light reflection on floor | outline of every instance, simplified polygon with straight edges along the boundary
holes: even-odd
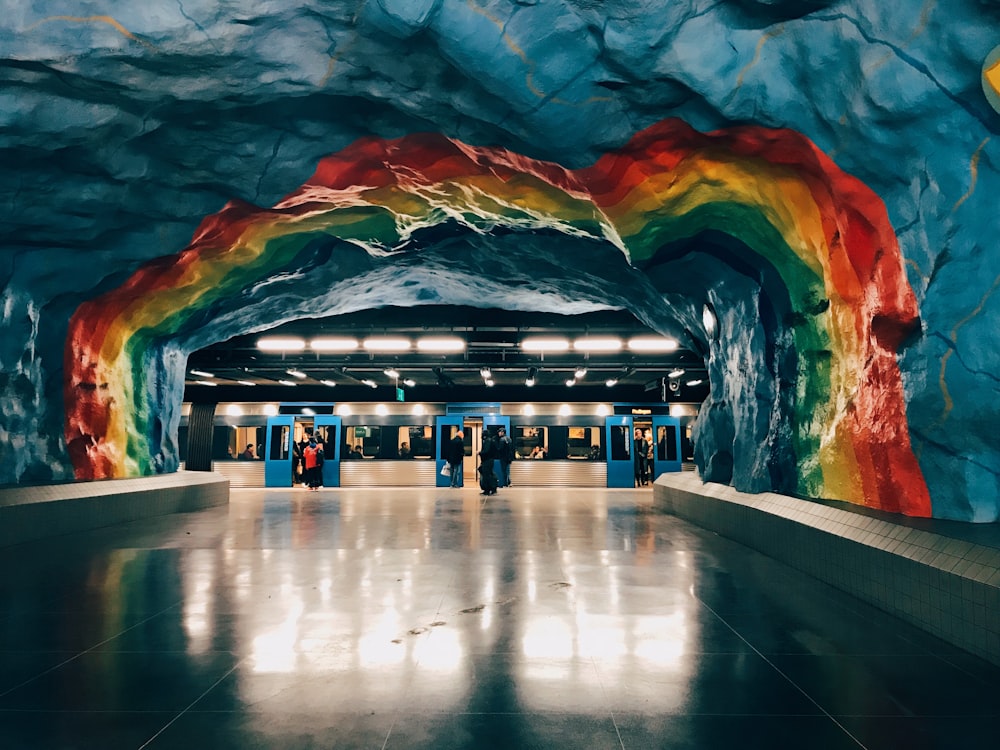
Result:
[[[649,490],[537,489],[509,488],[487,499],[470,490],[401,488],[384,490],[234,490],[229,507],[141,522],[58,541],[0,551],[6,571],[0,620],[6,634],[0,654],[0,747],[202,748],[297,747],[450,748],[513,747],[785,747],[789,732],[807,735],[822,747],[894,747],[901,717],[923,721],[914,748],[956,747],[982,729],[997,723],[997,705],[983,700],[998,671],[756,553],[651,509]],[[959,700],[966,721],[941,728],[940,721]]]

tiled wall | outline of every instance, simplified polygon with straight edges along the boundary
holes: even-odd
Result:
[[[0,490],[0,547],[97,528],[144,518],[194,510],[229,503],[229,481],[217,474],[200,472],[178,472],[169,474],[134,479],[81,482],[33,487],[14,487]]]
[[[702,482],[696,474],[662,474],[653,489],[657,507],[764,553],[866,601],[993,663],[1000,664],[1000,529],[985,529],[981,539],[969,540],[934,529],[935,522],[923,520],[919,529],[902,518],[897,522],[838,507],[770,493],[746,494],[727,486]],[[954,522],[939,525],[955,527]]]

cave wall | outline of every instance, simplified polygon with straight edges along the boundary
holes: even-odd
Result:
[[[642,273],[671,242],[716,230],[734,237],[779,274],[792,308],[780,319],[760,313],[775,289],[731,262],[709,275],[692,246],[689,283],[641,282],[623,270],[611,297],[631,299],[629,284],[642,291],[633,308],[660,329],[698,339],[707,347],[714,394],[698,430],[701,467],[710,473],[734,449],[732,483],[743,490],[794,485],[805,494],[835,497],[914,514],[987,522],[998,518],[997,355],[987,343],[1000,320],[997,228],[996,56],[999,3],[969,0],[946,4],[851,2],[477,2],[377,0],[273,5],[153,1],[147,4],[70,2],[10,9],[0,21],[0,175],[3,312],[0,322],[0,482],[45,482],[73,478],[88,452],[71,448],[81,425],[68,419],[78,403],[70,320],[81,308],[152,275],[162,280],[180,274],[182,253],[203,245],[206,218],[235,210],[275,212],[327,159],[366,137],[379,144],[420,132],[516,155],[508,169],[523,175],[520,159],[549,164],[540,173],[568,196],[535,227],[494,207],[506,228],[525,233],[556,230],[569,254],[581,242],[601,245],[609,258],[625,257]],[[169,294],[173,308],[149,319],[156,328],[182,311],[177,329],[101,342],[103,357],[127,351],[112,379],[90,383],[146,405],[134,422],[113,427],[98,413],[84,415],[126,474],[171,469],[171,443],[137,451],[127,446],[173,423],[186,350],[224,335],[225,302],[198,311]],[[685,190],[648,189],[625,211],[607,198],[632,179],[616,170],[639,134],[673,122],[679,160],[661,168],[666,180],[690,179]],[[350,241],[381,263],[396,247],[370,228]],[[425,293],[451,300],[455,287],[417,263],[411,269]],[[511,307],[541,304],[571,280],[557,277],[548,290],[528,289]],[[719,337],[709,337],[698,325],[705,300],[719,312]],[[266,275],[231,287],[235,299],[271,284]],[[838,286],[839,261],[851,267],[858,288]],[[469,233],[488,235],[493,229],[481,216],[467,223]],[[777,236],[786,243],[783,257],[767,257]],[[871,257],[836,251],[839,240]],[[727,171],[710,168],[715,146]],[[889,455],[901,442],[912,460]],[[277,274],[297,275],[294,257]],[[308,294],[336,305],[318,286]],[[808,246],[819,237],[833,253]],[[749,151],[740,134],[756,133]],[[701,166],[685,172],[694,153]],[[749,359],[734,367],[734,351]]]

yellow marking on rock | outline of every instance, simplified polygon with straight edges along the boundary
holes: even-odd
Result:
[[[45,23],[62,21],[70,23],[104,23],[111,26],[127,38],[137,42],[151,49],[155,49],[155,46],[132,33],[113,17],[105,15],[99,15],[84,17],[61,15],[47,17],[40,20],[28,27],[25,31],[30,31]]]
[[[970,174],[971,174],[969,187],[966,193],[956,202],[951,211],[952,215],[973,193],[976,186],[978,175],[978,164],[982,151],[991,138],[987,137],[981,142],[971,158],[970,163]]]

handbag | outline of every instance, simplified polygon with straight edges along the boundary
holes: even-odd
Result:
[[[443,476],[451,476],[452,470],[450,463],[445,463],[440,470],[440,474]]]

